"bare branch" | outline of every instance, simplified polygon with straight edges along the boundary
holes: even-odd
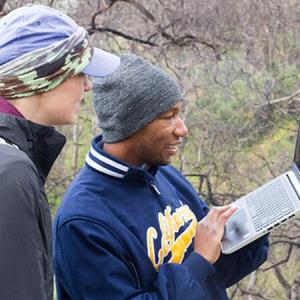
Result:
[[[281,270],[277,265],[275,268],[274,266],[274,270],[276,277],[281,285],[283,286],[284,290],[288,297],[289,291],[291,287]]]
[[[291,290],[291,295],[290,299],[293,300],[300,300],[300,272],[297,277],[295,279],[292,285]]]
[[[51,8],[54,4],[55,0],[51,0],[49,4],[49,5]]]
[[[286,257],[280,261],[262,270],[264,271],[264,272],[274,268],[278,268],[280,265],[288,262],[290,258],[292,251],[293,247],[292,249],[292,245],[289,245],[289,250]]]
[[[1,12],[3,11],[4,6],[7,1],[8,0],[0,0],[0,14],[1,16]]]
[[[120,1],[128,3],[132,5],[133,6],[145,16],[153,22],[157,21],[156,20],[153,14],[150,13],[149,10],[147,10],[144,6],[137,2],[133,0],[118,0]]]
[[[218,46],[200,37],[197,37],[193,35],[188,33],[181,36],[176,36],[172,35],[165,30],[173,25],[180,20],[178,19],[174,20],[166,26],[162,26],[161,24],[156,24],[156,19],[152,13],[141,4],[134,0],[109,0],[111,1],[106,1],[106,5],[92,16],[91,23],[91,28],[87,30],[91,34],[96,31],[105,32],[109,32],[118,36],[125,38],[125,39],[152,46],[161,46],[151,41],[155,36],[160,36],[169,41],[169,42],[162,44],[162,46],[169,44],[173,44],[180,47],[187,46],[194,44],[200,44],[214,51],[218,60],[220,59],[220,55],[218,50]],[[137,9],[141,14],[154,23],[158,30],[157,32],[151,34],[147,39],[143,39],[139,37],[135,37],[115,29],[109,28],[105,28],[97,27],[96,22],[96,17],[99,15],[104,13],[118,2],[123,2],[131,5]]]
[[[299,94],[300,94],[300,90],[297,90],[295,93],[289,96],[283,97],[269,101],[267,101],[269,102],[255,107],[258,108],[265,107],[265,106],[277,104],[283,102],[289,101],[290,100],[294,100],[295,98],[298,100],[300,98],[296,98]]]
[[[153,46],[158,46],[158,45],[148,40],[144,40],[139,38],[134,37],[122,32],[114,29],[108,28],[102,27],[104,28],[99,27],[95,27],[97,28],[88,29],[89,34],[91,35],[96,32],[108,32],[118,36],[120,36],[128,40],[131,40],[139,43],[148,45]]]

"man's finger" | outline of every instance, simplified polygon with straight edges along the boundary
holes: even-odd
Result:
[[[225,225],[228,220],[238,209],[237,207],[231,206],[230,209],[227,210],[220,215],[218,221],[219,225],[224,226],[225,226]]]
[[[208,221],[217,221],[220,215],[222,214],[231,208],[231,205],[227,205],[225,206],[221,206],[215,207],[217,206],[212,207],[206,217]]]

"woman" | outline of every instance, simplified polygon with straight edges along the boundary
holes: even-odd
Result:
[[[71,124],[75,121],[85,92],[89,91],[92,86],[87,75],[99,77],[110,74],[119,66],[120,58],[91,46],[87,32],[66,15],[52,8],[40,5],[27,5],[11,12],[0,20],[0,246],[0,299],[29,300],[49,300],[53,298],[53,278],[51,248],[51,215],[44,189],[45,181],[51,167],[65,143],[65,137],[49,125]]]

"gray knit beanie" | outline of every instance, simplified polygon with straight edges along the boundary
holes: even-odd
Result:
[[[100,127],[103,131],[103,141],[106,143],[114,143],[125,139],[144,127],[153,120],[163,113],[167,111],[178,102],[183,100],[178,84],[165,72],[161,69],[147,62],[140,57],[132,54],[126,54],[121,56],[121,62],[119,67],[115,72],[108,76],[94,79],[94,95],[93,100]]]

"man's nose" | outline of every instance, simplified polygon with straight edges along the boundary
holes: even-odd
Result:
[[[178,118],[175,129],[174,130],[174,134],[181,137],[186,137],[188,134],[188,129],[185,124],[183,120],[178,115]]]

